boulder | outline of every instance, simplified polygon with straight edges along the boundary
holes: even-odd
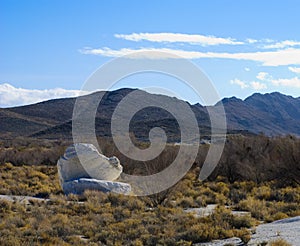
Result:
[[[70,194],[70,193],[79,195],[84,193],[85,190],[94,190],[101,191],[106,193],[109,192],[113,192],[121,194],[129,195],[131,191],[131,187],[129,184],[125,183],[109,181],[93,179],[81,178],[80,179],[67,182],[66,181],[63,185],[63,190],[65,194]]]
[[[99,153],[95,146],[91,144],[81,143],[77,143],[68,147],[64,155],[59,159],[57,164],[60,183],[65,194],[81,194],[86,190],[97,190],[105,192],[114,192],[128,195],[131,190],[131,186],[128,184],[114,181],[118,179],[123,170],[117,157],[112,157],[109,158]]]
[[[58,161],[58,170],[60,182],[62,184],[65,182],[72,181],[81,178],[92,178],[100,180],[107,180],[111,181],[115,180],[119,177],[123,170],[118,159],[114,157],[109,158],[99,153],[95,146],[91,144],[82,143],[78,143],[72,145],[68,147],[64,155]]]

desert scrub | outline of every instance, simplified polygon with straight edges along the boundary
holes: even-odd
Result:
[[[261,185],[263,186],[256,187],[252,190],[251,194],[257,199],[262,200],[270,200],[271,194],[272,194],[272,190],[270,186],[265,185]]]
[[[4,217],[5,216],[9,213],[11,212],[11,210],[12,202],[4,200],[0,200],[0,217]]]
[[[191,197],[184,197],[178,200],[176,200],[177,205],[183,208],[190,208],[195,207],[194,199]]]
[[[46,166],[29,166],[25,165],[21,166],[14,166],[10,163],[6,163],[1,165],[0,166],[0,190],[1,194],[12,195],[37,196],[47,197],[51,194],[60,193],[61,189],[59,185],[57,171],[56,167]]]
[[[290,217],[285,213],[281,212],[278,212],[273,215],[272,216],[269,220],[266,221],[269,222],[270,222],[283,219]]]
[[[244,229],[240,230],[236,231],[236,232],[235,236],[240,238],[241,239],[243,243],[247,245],[247,244],[250,240],[251,239],[251,235],[248,229],[242,228]]]
[[[221,194],[225,196],[228,196],[230,191],[229,186],[227,183],[221,182],[212,182],[209,184],[209,188],[215,192],[218,192],[216,193]]]
[[[275,240],[270,241],[268,245],[273,246],[293,246],[285,240],[283,239],[277,239]]]
[[[234,216],[232,222],[233,227],[238,229],[245,228],[250,228],[257,224],[255,219],[254,219],[249,215],[237,215],[239,216]]]
[[[262,200],[258,200],[252,197],[248,197],[248,198],[239,202],[235,207],[235,209],[243,211],[249,211],[251,214],[251,216],[258,220],[266,220],[264,219],[268,216],[269,212],[270,209],[266,206],[266,201]]]
[[[280,190],[281,197],[284,202],[291,203],[300,203],[300,186],[296,187],[294,187],[288,186],[290,187],[285,187],[281,189]]]
[[[250,239],[249,230],[259,220],[271,221],[289,216],[295,216],[300,214],[299,201],[300,189],[299,185],[291,185],[274,182],[237,181],[239,176],[234,176],[234,172],[228,174],[232,175],[231,179],[219,176],[216,180],[207,180],[202,182],[198,180],[199,168],[194,166],[186,176],[175,185],[166,191],[146,197],[131,197],[115,194],[106,194],[94,191],[86,191],[83,196],[70,195],[66,197],[62,193],[59,186],[56,167],[49,165],[25,165],[21,164],[29,152],[24,148],[20,148],[18,153],[19,157],[17,164],[5,163],[0,164],[0,193],[4,194],[49,196],[50,200],[43,202],[30,202],[30,205],[0,201],[0,245],[82,245],[86,244],[95,245],[103,244],[108,245],[189,245],[196,243],[235,236],[239,237],[245,242]],[[212,203],[230,205],[232,209],[237,209],[251,212],[252,217],[246,216],[237,217],[232,215],[229,209],[220,205],[212,215],[204,218],[197,218],[191,214],[184,212],[182,208],[195,207],[201,207]],[[148,170],[139,170],[145,167],[136,163],[126,163],[123,170],[131,172],[143,173]],[[12,151],[16,146],[8,146],[2,157]],[[46,146],[41,149],[44,154],[49,152]],[[114,155],[114,148],[111,147],[109,156]],[[168,154],[166,152],[162,158],[167,158]],[[250,172],[248,163],[244,163]],[[35,162],[40,158],[36,155]],[[33,145],[29,148],[39,148]],[[242,148],[239,153],[244,153]],[[152,171],[156,168],[152,166]],[[236,148],[240,148],[239,144]]]
[[[205,218],[197,218],[190,214],[183,211],[182,207],[178,206],[168,207],[160,205],[148,207],[149,203],[145,197],[131,197],[115,194],[106,194],[94,191],[86,191],[83,197],[75,196],[51,195],[49,201],[41,202],[34,202],[29,205],[16,203],[3,203],[3,209],[0,226],[1,245],[11,241],[16,245],[38,245],[43,244],[54,245],[83,245],[85,241],[90,244],[121,245],[132,245],[133,241],[140,245],[188,245],[195,243],[236,236],[241,238],[245,243],[250,237],[249,230],[256,221],[248,216],[235,217],[230,210],[223,206],[219,206],[213,214]],[[297,208],[297,204],[280,202],[269,202],[257,200],[248,193],[248,198],[240,202],[240,206],[249,210],[263,207],[268,209],[267,215],[285,216],[274,212],[290,213]],[[201,188],[192,186],[189,188],[203,195],[214,193],[218,195],[218,192],[211,190],[212,184],[207,183]],[[81,240],[82,235],[87,241]]]
[[[276,202],[267,202],[268,209],[269,213],[265,220],[267,221],[265,222],[270,222],[286,218],[300,215],[300,206],[298,203],[294,203]]]

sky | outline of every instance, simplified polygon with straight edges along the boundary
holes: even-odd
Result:
[[[300,1],[295,0],[277,1],[264,0],[238,1],[234,0],[186,1],[120,1],[92,0],[86,1],[72,0],[28,0],[24,1],[12,0],[0,0],[0,108],[27,104],[54,98],[77,96],[89,76],[100,67],[113,59],[139,51],[163,51],[162,56],[150,57],[152,59],[176,59],[171,54],[187,59],[199,67],[212,82],[221,98],[235,96],[243,99],[256,92],[267,93],[276,91],[296,97],[300,97],[300,19],[299,15]],[[124,79],[115,87],[160,87],[173,92],[177,96],[192,103],[197,103],[200,99],[187,88],[183,88],[182,83],[174,78],[163,75],[144,74],[144,75]]]

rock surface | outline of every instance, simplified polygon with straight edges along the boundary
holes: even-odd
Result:
[[[262,244],[260,243],[272,241],[280,238],[285,240],[292,245],[296,246],[300,246],[300,216],[296,216],[298,217],[289,218],[276,221],[272,222],[273,223],[263,224],[259,225],[256,229],[256,233],[252,235],[252,239],[247,244],[252,246]]]
[[[232,238],[230,238],[222,240],[215,240],[211,242],[203,243],[192,244],[194,245],[192,246],[225,246],[223,245],[241,246],[245,245],[240,238],[234,237]]]
[[[189,208],[184,210],[184,211],[189,213],[193,213],[195,217],[199,218],[201,217],[205,217],[210,215],[214,213],[216,206],[217,208],[217,204],[210,204],[205,207],[195,208]]]
[[[12,202],[18,202],[28,204],[30,204],[30,201],[37,201],[42,202],[49,201],[49,199],[33,197],[31,196],[25,196],[9,195],[0,195],[0,200],[4,200]]]
[[[206,217],[214,213],[215,210],[218,205],[216,204],[210,204],[205,207],[195,208],[188,208],[183,211],[190,213],[193,213],[195,217],[199,218],[204,217]],[[231,211],[232,215],[237,216],[245,216],[249,215],[250,217],[250,213],[249,212],[241,211]],[[230,208],[229,206],[225,206],[226,208]]]
[[[72,181],[66,182],[63,184],[63,189],[65,194],[71,194],[69,193],[81,195],[86,190],[96,190],[104,192],[113,192],[121,194],[129,195],[131,191],[131,186],[128,184],[119,182],[115,182],[102,180],[93,179],[81,178],[80,179]]]
[[[65,194],[81,194],[86,190],[96,190],[104,192],[114,192],[124,194],[129,194],[131,191],[131,187],[129,184],[118,182],[114,182],[120,175],[123,169],[119,161],[116,157],[111,157],[109,158],[99,153],[95,146],[91,144],[77,143],[68,147],[64,155],[59,159],[57,164],[60,183]]]
[[[79,143],[72,145],[68,147],[64,155],[58,161],[58,171],[61,185],[65,182],[72,181],[81,178],[92,178],[100,180],[107,180],[112,181],[117,179],[121,174],[123,169],[118,159],[114,157],[109,158],[99,153],[95,146],[91,144]]]

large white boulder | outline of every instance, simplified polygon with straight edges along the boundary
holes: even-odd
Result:
[[[82,143],[78,143],[72,145],[68,147],[64,155],[59,159],[57,164],[60,182],[63,187],[63,183],[83,178],[90,178],[99,180],[114,181],[119,177],[123,170],[118,159],[114,157],[109,158],[99,153],[95,146],[91,144]]]

